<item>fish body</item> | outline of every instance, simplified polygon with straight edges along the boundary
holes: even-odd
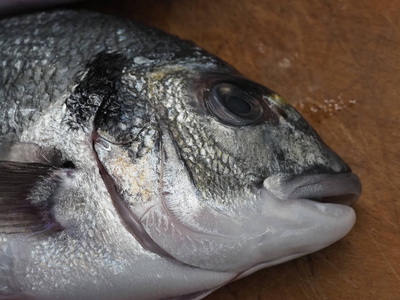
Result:
[[[325,145],[316,133],[297,111],[273,91],[245,78],[231,66],[192,43],[131,21],[84,11],[57,11],[5,19],[0,22],[0,282],[0,296],[45,299],[201,299],[220,286],[264,268],[316,251],[342,238],[355,223],[355,214],[350,205],[360,196],[360,182],[343,160]]]

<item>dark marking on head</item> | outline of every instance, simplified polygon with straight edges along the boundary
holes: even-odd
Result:
[[[74,91],[66,101],[66,105],[73,120],[68,120],[69,125],[74,129],[81,127],[86,127],[101,105],[102,107],[106,106],[113,102],[117,94],[117,84],[119,81],[126,61],[126,57],[119,53],[112,53],[102,52],[97,55],[92,62],[87,65],[88,70],[84,76],[80,81]]]

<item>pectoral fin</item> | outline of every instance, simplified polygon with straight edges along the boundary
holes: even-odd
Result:
[[[12,234],[17,233],[36,233],[48,231],[55,231],[62,230],[61,226],[55,220],[52,215],[52,210],[54,203],[56,194],[66,178],[74,173],[73,169],[64,169],[55,167],[40,163],[15,162],[7,161],[0,161],[0,233]]]

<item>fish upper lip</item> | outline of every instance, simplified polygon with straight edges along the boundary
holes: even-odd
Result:
[[[350,172],[348,173],[313,175],[302,178],[302,183],[295,188],[289,197],[289,199],[307,199],[319,202],[349,205],[354,204],[361,194],[361,184],[358,176]]]
[[[290,200],[297,199],[305,199],[325,203],[330,203],[348,205],[354,204],[361,194],[361,184],[358,176],[351,172],[347,173],[329,174],[303,175],[297,176],[281,174],[276,176],[275,179],[278,183],[272,183],[274,178],[267,178],[264,182],[264,187],[271,190],[278,198]]]

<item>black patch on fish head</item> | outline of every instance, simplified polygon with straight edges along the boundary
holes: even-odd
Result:
[[[85,128],[90,127],[94,116],[101,105],[106,106],[114,102],[118,96],[117,89],[117,85],[120,79],[126,60],[125,56],[119,53],[113,53],[101,52],[86,66],[86,71],[82,69],[83,76],[79,81],[74,91],[65,102],[69,113],[69,118],[66,120],[72,129]]]
[[[126,68],[132,67],[132,63],[124,54],[116,52],[100,52],[87,66],[87,70],[83,71],[84,75],[79,81],[74,91],[66,101],[66,106],[69,112],[69,118],[66,120],[73,129],[83,128],[85,130],[89,130],[93,127],[95,131],[108,141],[115,144],[127,145],[133,141],[136,137],[142,131],[144,126],[150,122],[149,111],[151,109],[144,99],[143,95],[134,88],[129,88],[128,85],[133,84],[122,80]],[[154,64],[158,58],[155,58]]]

